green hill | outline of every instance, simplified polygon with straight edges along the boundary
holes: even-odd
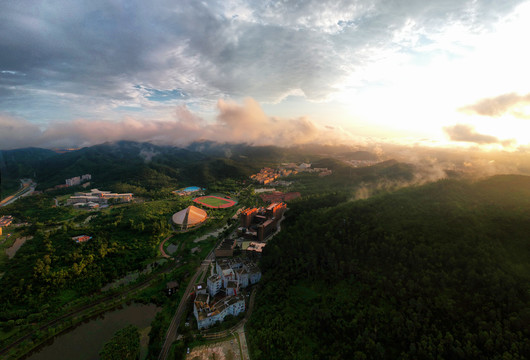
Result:
[[[121,183],[150,190],[191,184],[201,186],[206,186],[213,182],[229,178],[245,178],[256,169],[247,164],[231,160],[227,158],[220,158],[185,149],[168,146],[158,146],[147,143],[140,143],[124,141],[114,143],[107,143],[60,154],[44,149],[22,149],[2,152],[3,154],[2,180],[11,189],[16,189],[19,183],[18,179],[22,177],[30,177],[35,179],[39,185],[38,189],[42,190],[64,183],[65,179],[88,173],[92,175],[92,182],[97,186],[106,187]]]
[[[253,314],[247,327],[252,359],[523,359],[530,354],[530,244],[530,176],[499,176],[475,183],[445,180],[419,187],[404,189],[391,194],[335,206],[320,199],[321,207],[314,208],[311,197],[294,203],[280,235],[275,237],[265,249],[261,263],[264,274]]]
[[[36,167],[38,167],[41,162],[48,160],[57,156],[58,154],[50,150],[37,148],[23,148],[25,149],[7,150],[0,150],[0,199],[10,195],[19,188],[20,184],[19,178],[34,178]]]

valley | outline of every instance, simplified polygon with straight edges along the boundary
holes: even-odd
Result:
[[[230,158],[217,158],[216,152],[198,153],[127,142],[50,155],[36,162],[10,154],[18,169],[4,167],[12,174],[26,176],[33,170],[35,192],[0,208],[0,215],[13,216],[13,222],[3,228],[0,270],[0,352],[4,358],[15,359],[45,351],[48,340],[65,336],[84,321],[127,304],[144,304],[158,308],[148,327],[142,325],[142,359],[184,359],[189,349],[206,349],[220,341],[236,341],[251,359],[332,358],[428,358],[435,353],[444,358],[495,357],[515,358],[529,351],[527,322],[530,303],[528,293],[530,253],[526,239],[530,209],[530,178],[518,174],[477,179],[451,168],[441,179],[422,180],[426,170],[420,166],[387,158],[377,159],[360,152],[359,160],[344,161],[344,153],[267,148],[244,148]],[[215,280],[216,276],[236,283],[221,286],[222,296],[209,290],[203,294],[228,305],[232,293],[241,294],[246,312],[224,315],[200,331],[194,306],[216,317],[225,305],[197,302],[201,291],[197,287]],[[241,270],[259,266],[261,280],[247,289]],[[90,184],[56,187],[57,183],[81,174],[91,174]],[[121,157],[122,175],[97,170]],[[11,259],[5,252],[17,239],[25,239]],[[96,208],[76,205],[84,196],[100,204]],[[145,148],[161,153],[146,162],[140,155]],[[206,215],[195,212],[177,217],[178,212],[199,206]],[[223,258],[230,260],[234,270],[218,270]],[[282,201],[287,205],[283,216],[274,213]],[[175,154],[185,154],[186,160],[175,160]],[[56,168],[54,178],[44,168]]]

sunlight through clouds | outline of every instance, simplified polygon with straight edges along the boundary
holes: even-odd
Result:
[[[472,126],[478,133],[503,139],[515,139],[520,146],[530,143],[526,137],[528,106],[519,102],[502,116],[511,126],[496,129],[492,119],[458,109],[509,94],[530,94],[528,66],[530,55],[525,39],[530,32],[530,2],[514,0],[502,2],[444,0],[432,3],[404,1],[387,2],[372,0],[344,1],[274,1],[252,2],[242,0],[201,2],[186,0],[176,3],[164,0],[149,3],[112,2],[100,0],[88,3],[50,2],[31,7],[28,1],[0,3],[0,111],[3,117],[22,119],[43,129],[81,119],[119,123],[130,117],[147,123],[171,121],[176,107],[185,106],[209,124],[216,123],[218,101],[243,103],[248,96],[265,108],[269,118],[295,119],[304,117],[321,128],[331,125],[355,135],[401,142],[423,139],[432,143],[446,143],[448,139],[445,128],[460,125]]]

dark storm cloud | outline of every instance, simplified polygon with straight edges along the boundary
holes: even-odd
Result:
[[[475,113],[479,115],[493,117],[498,117],[503,115],[509,113],[519,118],[530,119],[530,115],[517,110],[518,106],[530,105],[530,93],[525,95],[520,95],[516,93],[508,93],[510,94],[505,94],[495,97],[483,99],[474,104],[463,107],[459,110],[463,112],[471,113]]]

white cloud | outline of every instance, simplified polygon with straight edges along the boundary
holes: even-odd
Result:
[[[149,120],[127,117],[117,121],[79,119],[67,122],[54,122],[43,130],[23,119],[17,119],[7,116],[0,116],[0,126],[4,131],[0,132],[0,148],[7,149],[19,147],[22,142],[27,146],[58,147],[87,146],[110,141],[129,140],[159,144],[183,146],[197,140],[211,140],[219,142],[246,143],[256,145],[273,145],[288,146],[297,144],[312,143],[336,144],[347,141],[352,138],[350,134],[339,128],[321,126],[306,117],[283,119],[267,116],[255,100],[248,98],[242,105],[222,100],[218,100],[217,109],[218,113],[215,122],[208,122],[194,114],[185,106],[177,107],[172,120]]]

